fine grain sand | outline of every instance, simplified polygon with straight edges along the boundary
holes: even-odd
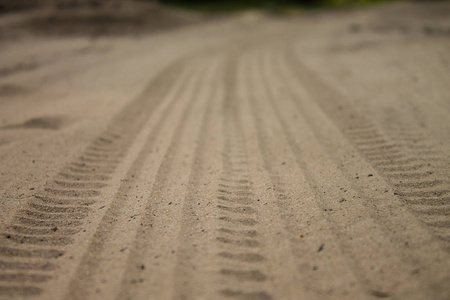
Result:
[[[67,37],[46,36],[9,39],[0,45],[0,299],[356,299],[450,299],[450,50],[450,4],[400,4],[362,10],[316,13],[285,17],[249,13],[148,35],[88,37],[78,35]]]

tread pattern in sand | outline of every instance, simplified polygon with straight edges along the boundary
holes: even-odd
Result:
[[[256,102],[251,106],[257,110],[267,105],[271,108],[264,114],[264,123],[278,124],[271,134],[272,139],[278,139],[280,149],[289,148],[293,155],[293,160],[304,175],[307,183],[313,191],[315,200],[320,209],[325,212],[323,216],[337,242],[337,246],[340,250],[342,257],[349,265],[351,271],[357,279],[360,286],[366,291],[367,295],[390,295],[394,293],[409,293],[411,287],[426,283],[412,282],[405,284],[400,278],[405,277],[415,266],[410,264],[404,264],[399,268],[390,266],[399,266],[401,261],[412,261],[416,254],[399,252],[398,243],[402,236],[394,231],[397,227],[389,225],[391,221],[389,217],[379,215],[373,208],[371,199],[363,201],[357,199],[364,199],[361,189],[352,179],[347,178],[316,144],[312,151],[311,146],[318,142],[316,133],[303,119],[297,117],[304,113],[308,114],[304,107],[297,105],[293,98],[286,96],[286,89],[297,89],[297,84],[284,84],[288,80],[283,74],[279,73],[269,56],[265,55],[259,59],[254,54],[254,65],[256,70],[249,76],[261,81],[252,86],[265,86],[266,94],[259,92],[258,101],[266,97],[268,103],[263,105]],[[392,274],[396,273],[396,280],[388,280],[380,276],[376,269],[368,267],[367,255],[376,256],[381,254],[367,249],[372,254],[361,255],[358,242],[354,239],[357,231],[359,243],[385,245],[381,247],[389,253],[389,259],[384,258],[383,264],[380,268],[386,269]],[[351,205],[341,205],[339,200],[346,198],[351,201]],[[340,186],[336,186],[328,180],[330,173]],[[284,142],[278,137],[279,133],[286,138]],[[401,287],[392,282],[403,282]],[[367,234],[367,228],[370,228],[370,238]],[[307,206],[311,208],[315,205],[311,203]],[[270,132],[271,125],[265,129]],[[360,298],[361,293],[355,290]]]
[[[57,267],[57,259],[65,254],[65,247],[73,243],[75,234],[81,230],[85,220],[108,181],[123,158],[133,140],[142,127],[161,102],[164,94],[170,90],[171,80],[183,65],[182,61],[176,63],[168,68],[149,84],[143,93],[122,110],[112,121],[106,130],[90,144],[80,156],[63,167],[59,174],[47,184],[17,214],[3,235],[2,246],[0,250],[0,256],[7,258],[1,261],[0,294],[8,296],[21,295],[27,296],[40,294],[44,290],[36,284],[53,279],[52,271]]]
[[[418,127],[396,128],[390,132],[386,132],[369,118],[363,115],[349,105],[345,97],[324,82],[304,65],[293,51],[288,51],[286,58],[289,62],[292,72],[305,86],[320,107],[335,123],[356,148],[392,186],[399,199],[408,205],[421,221],[428,226],[435,235],[444,242],[443,246],[450,250],[448,242],[450,241],[450,216],[448,202],[450,195],[448,176],[439,171],[439,165],[448,161],[447,155],[442,153],[439,148],[423,130]],[[359,176],[372,176],[372,174]]]
[[[218,254],[221,266],[219,272],[223,286],[219,291],[222,296],[238,299],[272,299],[271,295],[266,291],[263,283],[268,280],[268,275],[264,269],[264,263],[266,259],[262,253],[262,243],[258,229],[258,210],[256,204],[259,201],[252,190],[252,182],[248,170],[248,162],[241,122],[238,115],[239,104],[236,94],[236,59],[230,59],[226,71],[225,78],[228,88],[225,96],[223,112],[224,116],[223,133],[224,137],[223,156],[223,171],[217,191],[218,224],[216,240],[221,250]]]

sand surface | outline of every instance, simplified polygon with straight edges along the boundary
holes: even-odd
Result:
[[[205,24],[191,25],[150,35],[105,37],[27,37],[0,43],[0,299],[378,299],[450,299],[450,5],[443,3],[423,5],[403,3],[365,10],[315,13],[284,18],[247,13]]]

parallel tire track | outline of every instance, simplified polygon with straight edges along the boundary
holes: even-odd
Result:
[[[127,200],[127,193],[134,182],[141,172],[143,166],[146,159],[154,149],[155,145],[155,141],[165,124],[170,121],[170,117],[174,114],[175,107],[179,106],[180,97],[189,85],[189,82],[198,77],[198,71],[192,71],[192,65],[188,64],[187,67],[188,71],[181,75],[177,85],[167,96],[168,103],[163,109],[156,124],[152,127],[148,135],[145,139],[145,143],[140,150],[136,158],[132,163],[127,173],[126,178],[119,186],[108,209],[99,224],[76,271],[75,275],[69,286],[67,298],[72,299],[86,299],[89,294],[91,285],[97,274],[99,267],[99,260],[106,249],[107,241],[117,225],[117,221],[123,214],[124,204]],[[177,124],[177,128],[182,128],[189,110],[191,102],[181,105],[183,115]],[[166,153],[160,168],[163,172],[167,172],[164,166],[171,154]],[[144,228],[146,224],[145,218],[141,224]]]
[[[273,110],[270,103],[265,102],[269,100],[267,90],[257,96],[256,92],[258,84],[255,65],[260,62],[252,60],[249,66],[244,66],[247,70],[242,82],[248,83],[244,96],[249,103],[259,148],[265,169],[271,182],[275,195],[274,201],[282,219],[283,225],[291,252],[294,258],[295,269],[302,286],[298,288],[288,297],[305,297],[311,296],[326,298],[325,293],[331,299],[337,295],[332,293],[333,285],[329,283],[326,275],[341,277],[334,284],[341,287],[348,286],[350,282],[353,287],[345,292],[349,299],[354,298],[362,299],[366,297],[359,284],[353,284],[358,281],[350,266],[343,258],[339,250],[337,239],[332,229],[326,228],[331,226],[321,213],[322,209],[313,209],[316,205],[314,192],[310,189],[302,187],[300,195],[296,189],[306,179],[299,168],[292,167],[286,168],[286,160],[295,165],[295,157],[283,152],[286,147],[280,139],[273,137],[272,128],[277,121],[271,120],[271,116],[264,114],[263,108],[267,106],[267,110]],[[325,241],[328,249],[324,254],[316,251]],[[333,257],[334,262],[330,261],[325,265],[323,261],[328,259],[329,255]],[[287,259],[288,253],[284,253],[282,258]],[[305,278],[313,279],[303,283]]]
[[[223,74],[223,58],[216,65],[212,64],[212,69],[206,76],[202,83],[203,94],[199,93],[198,97],[205,97],[207,101],[198,131],[197,142],[192,157],[192,164],[187,185],[186,192],[181,203],[180,222],[177,237],[179,244],[176,251],[177,255],[175,264],[173,268],[173,289],[172,298],[177,299],[189,299],[200,297],[207,292],[205,288],[202,289],[196,281],[197,280],[203,281],[202,270],[197,270],[196,265],[201,257],[201,252],[197,248],[199,233],[205,231],[201,229],[202,223],[199,219],[202,212],[198,205],[207,202],[210,190],[202,183],[210,180],[211,176],[207,171],[216,157],[213,154],[215,143],[212,141],[218,132],[215,129],[213,122],[216,117],[218,107],[222,104],[223,99],[223,89],[220,80]]]
[[[184,134],[186,129],[193,125],[193,119],[192,112],[194,108],[199,101],[199,92],[202,87],[202,78],[208,74],[205,70],[204,61],[199,61],[199,67],[200,71],[196,76],[192,78],[193,92],[185,95],[187,103],[171,137],[170,142],[158,169],[154,182],[147,198],[149,199],[147,204],[143,209],[143,215],[141,219],[141,226],[134,235],[132,248],[127,259],[126,268],[118,295],[116,299],[134,299],[137,288],[142,286],[135,284],[142,282],[140,279],[144,270],[139,267],[146,258],[151,242],[152,234],[151,236],[152,225],[155,219],[155,213],[159,206],[159,200],[165,198],[164,196],[167,191],[166,187],[171,180],[170,177],[173,166],[174,158],[181,150],[180,143]]]
[[[364,196],[358,188],[349,182],[337,168],[318,148],[312,153],[303,152],[302,140],[308,139],[309,134],[301,134],[301,130],[309,127],[304,125],[297,125],[293,123],[287,123],[286,119],[292,119],[292,109],[296,110],[295,104],[277,105],[275,101],[276,88],[266,80],[260,85],[268,88],[271,101],[271,106],[279,121],[287,140],[288,144],[296,158],[300,168],[304,171],[310,186],[315,188],[318,203],[324,211],[334,211],[326,215],[341,243],[341,249],[369,295],[389,295],[393,292],[398,293],[410,293],[413,286],[417,290],[421,285],[434,284],[420,282],[417,278],[413,278],[408,282],[401,280],[415,268],[409,259],[415,256],[403,255],[395,236],[392,231],[385,227],[383,219],[375,213],[369,203],[358,201]],[[367,256],[375,257],[382,254],[373,250],[379,247],[383,250],[383,259],[379,260],[378,268],[394,276],[391,280],[380,275],[376,268],[368,268]],[[259,72],[254,76],[268,76],[272,70],[267,69],[267,60],[262,59],[265,70]],[[366,251],[371,251],[362,256],[359,251],[359,244],[354,242],[356,238],[361,243],[367,245]],[[341,190],[326,179],[330,173],[340,182]],[[351,205],[340,205],[338,199],[347,198]],[[443,273],[436,277],[438,281],[442,280]],[[294,132],[304,138],[295,137]],[[311,139],[310,147],[316,143]],[[367,228],[370,228],[370,235],[367,235]],[[358,231],[358,238],[354,235]],[[353,196],[353,200],[348,199]]]
[[[87,147],[85,151],[76,159],[67,164],[54,179],[44,186],[40,192],[26,204],[23,210],[19,211],[3,236],[0,249],[0,296],[31,296],[40,294],[44,291],[38,284],[43,283],[53,278],[52,271],[56,268],[58,263],[57,259],[65,254],[65,246],[72,244],[74,240],[72,236],[81,230],[86,218],[107,184],[121,160],[125,155],[130,144],[158,106],[162,103],[163,97],[172,87],[171,80],[185,64],[182,59],[170,66],[148,85],[141,95],[134,100],[119,113],[111,122],[107,129]]]
[[[291,68],[292,74],[296,75],[298,79],[310,87],[308,90],[316,100],[321,109],[329,116],[342,131],[348,139],[370,163],[378,171],[391,183],[397,196],[415,212],[417,217],[426,224],[435,235],[443,241],[444,247],[450,250],[450,211],[448,207],[450,195],[450,183],[448,175],[438,171],[442,165],[448,165],[448,155],[440,152],[438,148],[424,131],[419,128],[398,128],[394,138],[390,138],[383,130],[369,119],[350,107],[344,97],[324,83],[295,57],[293,50],[287,52],[286,57]],[[435,211],[432,218],[427,217],[425,212],[429,210]],[[440,206],[440,210],[436,210],[436,206]],[[312,88],[319,85],[321,88]]]

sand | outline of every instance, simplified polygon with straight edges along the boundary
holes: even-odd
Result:
[[[318,12],[284,17],[250,13],[138,36],[28,36],[4,41],[0,46],[0,299],[13,299],[435,299],[450,299],[450,167],[450,33],[449,4],[402,3],[352,11]]]

